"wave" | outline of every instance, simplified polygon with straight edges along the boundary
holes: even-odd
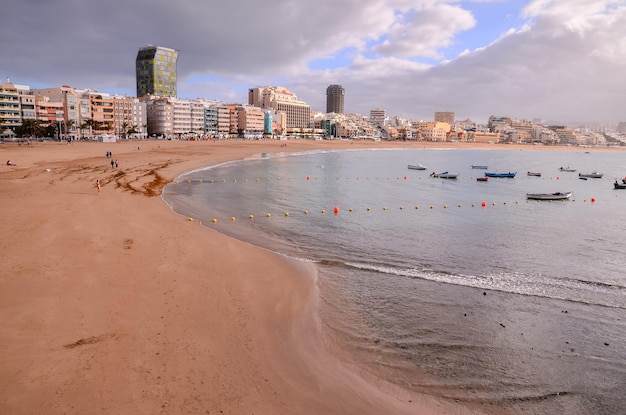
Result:
[[[538,275],[518,273],[501,273],[486,275],[470,275],[431,270],[426,267],[421,269],[413,268],[403,268],[388,264],[380,264],[332,260],[319,260],[319,264],[331,267],[342,267],[381,273],[385,274],[469,287],[537,297],[595,305],[613,308],[626,309],[626,287],[603,283],[575,279],[547,277],[542,275]]]

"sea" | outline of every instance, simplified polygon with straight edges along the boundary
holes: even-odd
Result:
[[[626,190],[614,189],[613,182],[626,177],[626,151],[542,150],[531,146],[526,150],[502,149],[444,149],[416,148],[269,153],[195,170],[179,177],[164,189],[164,200],[178,213],[202,222],[203,226],[298,260],[315,263],[318,271],[319,313],[325,335],[360,369],[403,388],[448,399],[495,414],[624,414],[626,403]],[[526,193],[574,192],[566,201],[527,201]],[[485,172],[516,173],[516,177],[477,181]],[[458,172],[458,179],[432,178],[431,172]],[[579,173],[603,172],[603,178],[580,180]],[[407,165],[422,163],[427,170],[408,170]],[[527,172],[540,172],[542,177],[528,176]],[[473,169],[471,165],[485,165],[488,169]],[[567,166],[576,172],[559,171]]]

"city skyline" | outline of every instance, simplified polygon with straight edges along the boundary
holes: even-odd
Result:
[[[326,108],[326,86],[339,83],[346,89],[345,112],[367,115],[372,108],[385,108],[388,114],[414,119],[430,119],[435,111],[454,111],[458,119],[470,118],[481,123],[494,114],[566,124],[576,121],[619,122],[625,118],[622,101],[626,88],[626,44],[619,40],[626,38],[626,0],[441,1],[369,0],[356,5],[349,1],[316,5],[277,3],[265,5],[243,0],[236,11],[226,5],[189,0],[177,5],[110,2],[105,5],[87,0],[82,8],[72,7],[75,3],[62,0],[53,3],[17,2],[0,17],[0,32],[7,41],[0,43],[0,76],[36,89],[69,84],[76,88],[95,88],[115,94],[135,96],[135,57],[138,49],[150,44],[163,45],[180,51],[178,66],[178,96],[185,99],[206,98],[230,102],[246,102],[248,88],[279,84],[295,92],[315,110],[322,111]],[[27,15],[26,21],[14,18]]]

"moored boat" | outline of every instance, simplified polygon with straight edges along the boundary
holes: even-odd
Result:
[[[620,183],[616,180],[614,183],[614,188],[617,189],[626,189],[626,180],[623,180],[623,183]]]
[[[485,176],[489,177],[498,178],[513,178],[516,176],[516,172],[500,173],[488,172],[484,172]]]
[[[432,172],[430,175],[431,177],[438,178],[451,179],[455,179],[458,177],[458,173],[450,173],[446,171],[441,173]]]
[[[594,171],[594,172],[589,173],[585,174],[579,173],[579,178],[601,178],[603,177],[603,173],[599,173]]]
[[[484,177],[477,177],[477,179],[475,180],[480,181],[484,181],[484,182],[488,181],[489,178],[486,176],[482,176]]]
[[[542,176],[541,172],[532,172],[528,171],[527,174],[527,176],[540,177]]]
[[[423,164],[419,164],[413,165],[409,164],[408,167],[408,169],[419,170],[426,170],[426,166],[422,165]]]
[[[576,169],[572,169],[568,166],[569,167],[560,167],[559,170],[565,172],[576,172]]]
[[[568,199],[572,196],[573,192],[565,192],[543,193],[527,193],[527,199],[536,200],[564,200]]]
[[[471,168],[474,169],[486,169],[489,167],[485,165],[471,165]]]

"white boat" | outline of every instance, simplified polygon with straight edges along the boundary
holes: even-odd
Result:
[[[601,178],[603,177],[603,173],[599,173],[594,171],[595,172],[593,172],[586,174],[579,173],[579,178]]]
[[[564,200],[568,199],[572,196],[573,192],[566,192],[544,193],[527,193],[527,199],[536,200]]]
[[[438,178],[451,179],[455,179],[458,177],[458,173],[450,173],[446,171],[441,173],[432,172],[430,175],[431,177]]]
[[[408,167],[408,169],[419,170],[426,170],[426,166],[425,166],[421,164],[413,165],[409,164]]]

